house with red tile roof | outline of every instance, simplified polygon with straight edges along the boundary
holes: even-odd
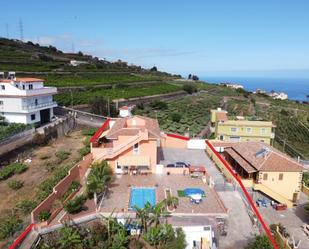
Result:
[[[155,167],[157,163],[157,149],[160,145],[161,137],[160,129],[157,120],[146,117],[138,116],[133,116],[131,117],[127,117],[110,121],[108,126],[91,144],[91,150],[94,160],[106,160],[114,171],[114,172],[119,174],[132,171],[149,172],[155,172]]]
[[[274,148],[262,142],[255,142],[252,141],[248,142],[242,142],[231,144],[224,149],[224,156],[227,161],[232,167],[237,175],[240,177],[247,187],[251,187],[255,190],[260,191],[269,196],[277,202],[286,204],[290,207],[297,202],[301,190],[302,180],[302,175],[304,168],[298,162]]]

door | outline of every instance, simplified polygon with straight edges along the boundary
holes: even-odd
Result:
[[[47,123],[50,122],[50,109],[45,109],[40,111],[41,124]]]

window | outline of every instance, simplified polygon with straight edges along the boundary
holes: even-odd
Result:
[[[246,130],[247,133],[252,133],[252,128],[251,127],[247,127]]]
[[[31,114],[31,119],[32,121],[36,119],[36,118],[35,114]]]
[[[5,90],[5,86],[3,85],[1,85],[1,90]]]
[[[18,88],[19,88],[18,84],[15,84],[15,87]]]
[[[24,91],[25,89],[25,85],[23,83],[22,88]]]
[[[3,105],[3,101],[1,99],[0,101],[0,105]]]
[[[261,128],[260,131],[261,134],[265,134],[266,132],[266,128]]]
[[[29,84],[29,90],[32,90],[33,89],[33,85],[31,84]]]
[[[263,180],[267,181],[268,177],[268,174],[266,173],[264,174],[263,175]]]
[[[279,176],[279,180],[283,180],[283,173],[280,173]]]
[[[35,99],[35,105],[38,105],[38,99]]]
[[[220,135],[219,138],[222,142],[224,139],[224,135]]]
[[[133,150],[133,154],[135,155],[139,154],[139,145],[137,142],[135,145],[134,143]]]
[[[231,130],[232,133],[236,133],[237,132],[237,128],[236,127],[232,127]]]

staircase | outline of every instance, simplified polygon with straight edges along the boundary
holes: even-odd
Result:
[[[294,207],[293,206],[293,202],[289,200],[281,195],[275,192],[263,184],[254,184],[253,189],[256,190],[260,191],[264,193],[272,198],[278,202],[284,204],[286,204],[288,208]]]
[[[134,145],[135,144],[143,140],[147,140],[148,138],[148,132],[139,132],[139,134],[130,138],[131,139],[126,140],[125,143],[124,143],[112,148],[104,148],[102,152],[94,159],[96,160],[102,160],[111,159],[123,152]]]

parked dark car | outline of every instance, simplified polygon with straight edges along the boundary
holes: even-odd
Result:
[[[175,166],[175,164],[167,164],[166,167],[169,168],[174,168]]]
[[[185,167],[189,167],[190,165],[191,164],[187,164],[183,162],[177,162],[175,163],[176,167],[181,168]]]

